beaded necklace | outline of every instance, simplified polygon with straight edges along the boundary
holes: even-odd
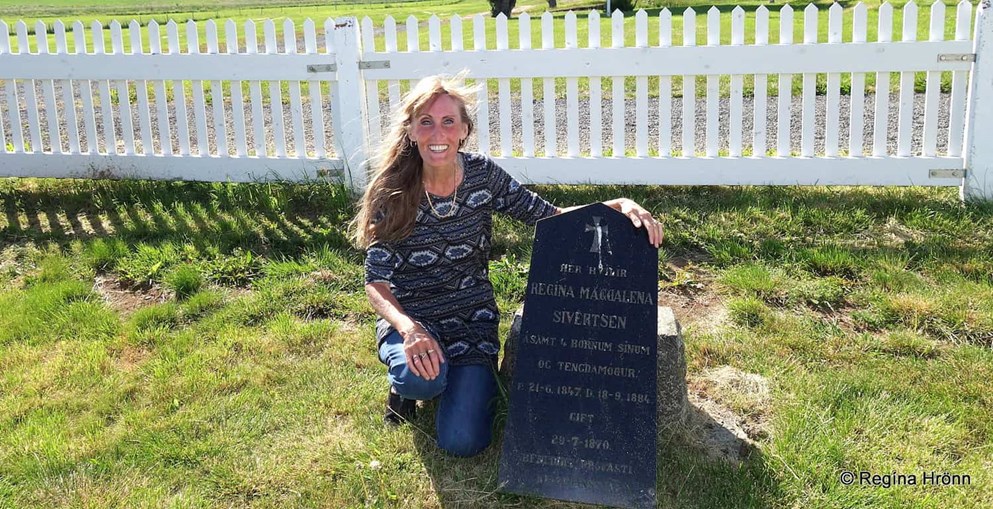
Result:
[[[430,208],[436,217],[440,219],[445,219],[451,217],[455,214],[458,189],[459,185],[456,185],[452,200],[451,207],[448,213],[443,215],[439,213],[432,202],[431,197],[426,188],[424,191],[428,201]],[[457,179],[458,173],[462,166],[461,155],[457,154],[456,165],[454,172],[455,179]]]

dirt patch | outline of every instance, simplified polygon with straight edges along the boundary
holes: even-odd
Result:
[[[151,356],[151,353],[146,349],[133,346],[126,346],[117,355],[119,366],[125,371],[130,372],[134,370],[137,366],[141,364]]]
[[[705,291],[691,293],[681,291],[663,290],[659,296],[659,305],[671,307],[677,319],[683,329],[706,333],[713,332],[727,324],[728,312],[721,298],[713,292]]]
[[[141,308],[151,305],[170,301],[171,293],[157,286],[153,286],[145,288],[128,285],[115,278],[99,275],[95,278],[94,290],[100,294],[108,305],[124,317],[126,317]]]
[[[660,305],[672,308],[683,329],[707,333],[713,332],[724,326],[727,321],[728,313],[721,297],[711,289],[713,276],[697,264],[706,260],[706,255],[701,253],[678,257],[673,257],[668,260],[662,273],[661,290],[659,296]]]
[[[707,370],[689,381],[689,401],[692,407],[688,427],[688,436],[712,459],[735,463],[740,463],[756,448],[759,440],[767,439],[771,432],[769,421],[771,394],[768,381],[760,375],[743,372],[729,365]]]

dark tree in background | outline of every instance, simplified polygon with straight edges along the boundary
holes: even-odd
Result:
[[[508,18],[510,18],[512,9],[516,6],[516,0],[488,0],[491,7],[491,13],[493,17],[495,17],[502,13]]]

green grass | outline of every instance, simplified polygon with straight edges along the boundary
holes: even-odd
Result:
[[[378,421],[387,386],[374,350],[373,316],[362,287],[362,254],[348,245],[343,225],[354,215],[350,194],[334,184],[254,184],[0,179],[0,489],[0,507],[462,507],[564,507],[557,503],[496,492],[499,443],[471,461],[446,457],[434,448],[431,405],[412,426],[388,429]],[[676,313],[683,322],[690,378],[724,365],[766,377],[772,390],[766,408],[731,399],[726,404],[741,411],[759,411],[769,419],[769,431],[741,466],[704,459],[694,443],[674,437],[659,444],[659,494],[663,506],[722,507],[988,507],[992,502],[993,403],[988,390],[993,358],[993,207],[960,205],[953,190],[913,188],[824,188],[537,186],[542,194],[564,207],[627,194],[666,219],[667,239],[659,259],[663,305],[687,294],[711,302],[706,320]],[[498,218],[490,267],[505,327],[523,295],[533,229]],[[932,471],[971,475],[970,486],[845,487],[837,480],[841,470],[908,473]],[[117,280],[137,305],[126,306],[93,283]],[[726,321],[708,324],[726,308]]]

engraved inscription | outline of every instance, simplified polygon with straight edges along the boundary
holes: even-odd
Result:
[[[636,345],[625,343],[621,343],[617,345],[617,353],[627,353],[636,354],[647,355],[651,353],[651,348],[647,346],[641,345]]]
[[[592,267],[588,267],[588,274],[593,275],[598,275],[612,277],[627,277],[627,269],[618,269],[613,267],[607,266],[600,266],[596,267],[590,266]]]
[[[619,391],[611,391],[606,389],[596,390],[580,386],[548,384],[533,382],[516,382],[517,390],[525,390],[530,393],[566,396],[591,399],[598,399],[602,401],[612,401],[624,403],[643,404],[651,404],[652,400],[650,395],[646,393]]]
[[[619,290],[608,288],[592,287],[580,286],[579,298],[587,300],[618,302],[630,304],[639,304],[656,305],[652,294],[646,292],[634,290]]]
[[[593,423],[594,414],[590,414],[577,412],[571,412],[568,417],[570,421],[575,422],[589,424]]]
[[[610,450],[611,448],[609,441],[604,439],[597,439],[589,437],[584,438],[576,436],[569,437],[560,435],[553,435],[551,438],[551,444],[558,445],[570,446],[574,448],[580,448],[596,450]]]
[[[578,291],[571,285],[556,283],[534,282],[528,286],[529,294],[544,296],[578,298],[583,300],[626,303],[627,304],[655,305],[655,296],[647,292],[635,290],[623,290],[600,287],[581,286]]]
[[[528,453],[521,456],[521,462],[550,466],[554,466],[570,468],[576,468],[594,472],[605,472],[612,473],[633,474],[631,465],[608,462],[588,460],[578,458],[574,458]]]
[[[552,322],[567,324],[585,327],[617,329],[626,329],[627,317],[623,316],[601,313],[587,313],[579,311],[555,310],[552,315]]]
[[[586,374],[591,374],[607,376],[614,376],[630,378],[637,378],[637,370],[630,368],[601,365],[596,365],[588,363],[582,363],[559,361],[557,363],[559,371],[574,372]]]

